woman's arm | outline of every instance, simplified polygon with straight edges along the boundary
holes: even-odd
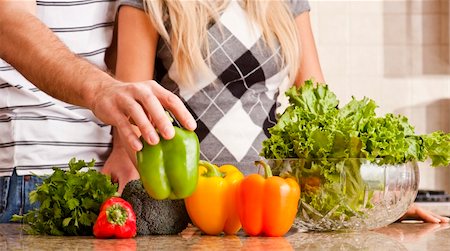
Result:
[[[299,37],[299,43],[301,55],[300,58],[300,65],[298,73],[296,79],[295,84],[298,86],[302,84],[306,80],[313,78],[317,82],[325,83],[324,79],[320,65],[317,51],[312,30],[310,20],[309,12],[305,12],[296,17],[295,21],[297,26]]]
[[[149,18],[143,10],[128,6],[122,6],[119,11],[118,18],[118,34],[117,51],[116,78],[122,81],[135,82],[149,80],[153,80],[154,66],[156,53],[156,49],[159,36],[155,28],[151,23]]]

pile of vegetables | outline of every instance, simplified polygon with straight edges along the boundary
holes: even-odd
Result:
[[[360,100],[353,99],[341,108],[336,97],[325,84],[316,84],[307,80],[301,88],[292,87],[285,93],[289,98],[290,105],[281,116],[277,124],[269,130],[271,136],[263,142],[262,156],[276,163],[272,167],[275,174],[284,172],[284,159],[294,159],[287,177],[273,177],[269,166],[262,162],[256,163],[264,166],[265,178],[256,173],[245,177],[235,166],[227,165],[219,167],[204,161],[199,161],[199,143],[196,134],[177,127],[173,140],[162,140],[156,145],[144,144],[143,150],[137,153],[138,169],[141,179],[127,183],[121,198],[116,197],[117,185],[111,183],[110,177],[93,170],[94,161],[87,163],[81,160],[71,159],[68,171],[54,167],[54,173],[30,194],[31,203],[40,202],[40,207],[22,216],[14,216],[14,220],[30,224],[30,233],[57,235],[94,235],[99,238],[129,238],[139,234],[177,234],[186,227],[190,220],[206,234],[215,235],[223,233],[234,234],[242,227],[247,234],[253,236],[282,236],[289,230],[297,213],[299,198],[319,212],[332,212],[331,218],[343,219],[350,217],[371,206],[365,194],[365,186],[360,171],[362,159],[379,164],[399,164],[414,161],[423,161],[430,157],[433,166],[450,165],[450,135],[440,131],[425,135],[417,135],[405,116],[389,114],[379,118],[375,113],[376,103],[366,97]],[[346,177],[342,188],[342,176]]]
[[[423,161],[430,157],[433,166],[445,166],[450,164],[450,134],[438,131],[425,135],[416,135],[413,128],[408,122],[407,118],[401,115],[387,114],[381,117],[376,116],[375,110],[377,106],[375,102],[367,98],[359,100],[353,99],[344,106],[339,107],[339,102],[334,93],[330,91],[327,85],[314,83],[310,80],[305,82],[303,86],[290,88],[286,93],[289,100],[289,105],[279,119],[278,123],[269,130],[271,136],[263,142],[262,157],[275,160],[274,172],[282,171],[282,159],[299,158],[303,160],[294,162],[297,166],[291,166],[290,175],[294,176],[302,186],[302,200],[320,212],[329,212],[334,209],[333,218],[350,217],[365,207],[371,207],[370,203],[363,205],[364,185],[360,174],[361,158],[377,164],[399,164],[414,161]],[[346,178],[345,189],[341,189],[340,178],[344,174]],[[344,200],[347,206],[335,209]]]

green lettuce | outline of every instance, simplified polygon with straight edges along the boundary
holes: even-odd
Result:
[[[333,211],[334,217],[350,217],[373,205],[368,202],[367,193],[360,172],[361,160],[365,160],[379,164],[400,164],[412,161],[424,161],[429,157],[433,166],[445,166],[450,164],[450,135],[440,131],[425,135],[416,135],[406,116],[390,114],[380,117],[376,115],[377,104],[369,98],[358,100],[353,97],[351,101],[341,107],[335,94],[324,84],[314,83],[310,79],[299,88],[293,87],[286,91],[286,95],[289,99],[289,105],[279,119],[276,125],[269,129],[270,137],[264,141],[261,155],[267,159],[278,160],[273,167],[275,173],[281,170],[281,159],[304,159],[291,165],[291,175],[295,176],[302,186],[302,199],[321,213]],[[339,203],[347,205],[344,207],[336,207]],[[319,181],[313,183],[314,178]]]
[[[375,111],[377,105],[373,100],[366,98],[357,101],[353,96],[351,101],[341,108],[335,94],[329,90],[328,86],[324,84],[315,84],[309,79],[300,88],[292,87],[286,92],[290,104],[280,117],[276,125],[269,129],[270,137],[263,142],[262,156],[269,159],[304,158],[308,159],[327,158],[365,158],[371,160],[380,159],[382,163],[399,164],[411,161],[423,161],[430,157],[433,166],[450,165],[450,134],[439,131],[424,135],[417,135],[405,116],[388,113],[383,117],[377,117]]]

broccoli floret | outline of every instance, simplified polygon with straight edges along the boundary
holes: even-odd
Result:
[[[137,235],[162,235],[177,234],[184,230],[190,221],[190,219],[185,207],[184,200],[156,200],[150,197],[144,189],[141,180],[132,180],[126,186],[122,194],[122,198],[129,202],[132,206],[136,215]]]

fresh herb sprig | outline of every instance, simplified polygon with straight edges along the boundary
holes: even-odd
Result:
[[[31,226],[26,230],[31,234],[64,235],[92,235],[92,227],[98,215],[101,204],[108,198],[117,193],[117,185],[112,183],[110,177],[103,174],[93,169],[96,160],[87,163],[83,160],[77,160],[73,157],[69,163],[69,170],[63,170],[59,168],[53,168],[53,174],[43,180],[43,184],[30,193],[30,202],[33,203],[39,202],[39,208],[30,211],[22,216],[18,215],[14,215],[12,221],[21,221]],[[86,167],[88,170],[81,170]]]

